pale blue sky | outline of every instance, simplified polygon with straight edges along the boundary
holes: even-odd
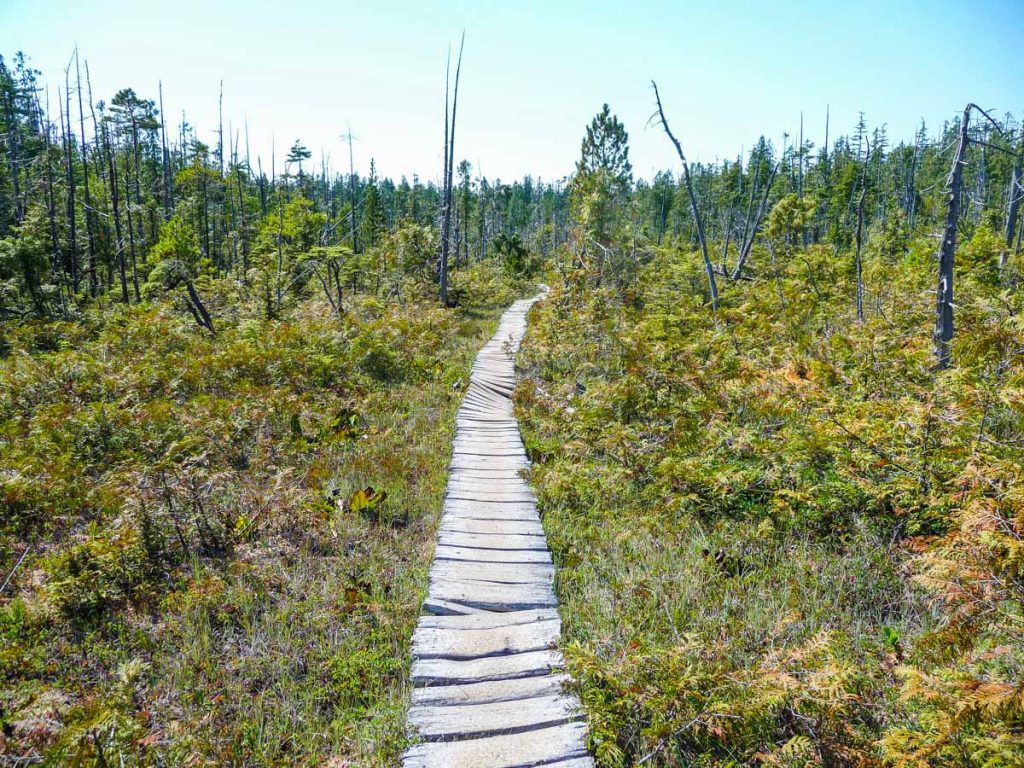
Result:
[[[349,120],[357,137],[356,163],[364,172],[373,156],[382,174],[439,177],[443,119],[444,66],[447,48],[467,30],[456,154],[506,180],[528,173],[551,180],[571,172],[585,125],[606,100],[630,130],[632,162],[638,176],[678,165],[662,132],[644,126],[654,106],[648,80],[657,79],[669,117],[691,160],[733,157],[763,134],[779,145],[783,131],[796,134],[803,109],[806,138],[821,143],[826,104],[831,104],[832,133],[849,131],[861,110],[872,124],[887,123],[892,139],[909,137],[922,116],[933,127],[971,101],[999,112],[1024,113],[1024,0],[900,0],[849,2],[550,2],[289,0],[0,0],[0,51],[6,56],[23,49],[53,88],[63,80],[62,71],[76,43],[90,64],[95,97],[108,98],[127,85],[154,99],[162,77],[167,111],[175,125],[182,109],[208,142],[216,129],[218,83],[223,78],[225,120],[238,129],[247,115],[252,147],[269,169],[270,134],[276,134],[279,155],[298,137],[316,153],[327,151],[335,168],[347,165],[347,152],[338,138]]]

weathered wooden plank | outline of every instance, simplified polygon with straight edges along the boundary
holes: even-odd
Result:
[[[460,407],[460,411],[467,406],[491,407],[503,412],[512,412],[511,391],[506,392],[495,383],[474,379],[472,392],[465,397]]]
[[[448,488],[445,493],[445,498],[457,499],[469,501],[494,501],[498,502],[519,501],[526,503],[532,503],[536,500],[532,493],[522,491],[518,492],[488,491],[472,488],[460,487]]]
[[[511,441],[512,438],[519,439],[512,432],[506,435],[492,436],[483,436],[475,433],[467,436],[473,442],[469,444],[477,445],[481,443],[490,445],[501,444],[500,441],[505,440]],[[512,445],[516,447],[517,443],[509,442]],[[522,446],[521,442],[517,446]]]
[[[520,446],[490,446],[478,444],[457,444],[453,445],[452,456],[486,456],[515,457],[526,460],[526,453],[524,448]]]
[[[508,469],[521,470],[529,467],[529,461],[522,457],[497,457],[453,455],[449,466],[454,469]]]
[[[511,405],[509,397],[494,390],[492,386],[485,383],[480,383],[479,379],[472,379],[470,385],[466,391],[466,395],[463,402],[474,402],[489,403],[497,405],[501,407],[508,407]]]
[[[495,520],[539,522],[540,518],[535,508],[531,506],[495,505],[481,505],[473,504],[469,506],[445,506],[445,515],[443,519],[458,520]],[[452,499],[448,501],[457,502],[462,500]]]
[[[461,480],[498,479],[507,479],[511,480],[520,479],[524,479],[522,475],[528,471],[521,468],[491,469],[455,468],[450,471],[449,477]]]
[[[537,516],[537,505],[533,502],[505,502],[473,501],[469,499],[444,499],[444,511],[475,512],[481,517],[497,514],[500,510],[506,510],[520,512],[529,512]]]
[[[490,417],[498,417],[502,419],[511,419],[513,412],[511,402],[507,399],[502,403],[487,402],[470,398],[464,401],[463,406],[459,408],[458,416],[461,418],[474,418],[474,414],[483,414]]]
[[[409,711],[408,722],[422,739],[429,741],[448,741],[471,738],[478,738],[545,728],[580,719],[577,705],[571,698],[558,694],[532,698],[527,705],[514,701],[503,701],[479,704],[439,706],[435,705],[415,706]]]
[[[423,602],[422,609],[428,613],[443,616],[450,616],[479,614],[489,612],[485,609],[479,608],[445,600],[435,597],[428,596]]]
[[[442,628],[454,631],[473,629],[483,629],[554,620],[559,620],[559,615],[556,609],[550,608],[544,608],[524,611],[496,613],[492,612],[484,612],[458,616],[421,616],[418,626],[426,628]]]
[[[484,550],[538,550],[547,551],[547,545],[543,536],[507,534],[498,535],[488,534],[473,534],[448,531],[441,529],[439,536],[439,545],[472,548]],[[491,556],[486,553],[480,553],[484,555]]]
[[[464,560],[511,563],[548,563],[552,562],[550,552],[546,549],[524,550],[507,550],[483,549],[453,545],[439,544],[435,549],[435,558],[455,560]]]
[[[449,478],[455,480],[499,480],[503,479],[514,480],[526,480],[530,469],[526,467],[493,468],[465,467],[454,467],[449,469]]]
[[[430,576],[435,579],[481,581],[504,583],[533,583],[549,585],[553,584],[554,570],[552,566],[540,563],[532,564],[516,564],[470,561],[452,561],[438,560],[432,566]]]
[[[414,658],[472,659],[541,650],[552,648],[557,642],[560,631],[560,621],[555,620],[493,628],[455,631],[447,629],[418,628],[414,633],[412,651]]]
[[[549,674],[562,668],[564,662],[560,653],[556,650],[544,650],[510,655],[467,660],[429,659],[414,659],[410,676],[416,685],[451,685],[466,682],[479,682],[510,679]]]
[[[424,605],[436,600],[493,611],[516,611],[557,606],[557,602],[550,584],[530,583],[500,583],[485,581],[453,581],[434,577],[429,583],[429,593]]]
[[[546,768],[595,768],[595,762],[589,755],[585,757],[572,758],[565,760],[559,760],[555,762],[544,764]]]
[[[453,486],[482,491],[497,492],[514,492],[518,491],[532,494],[532,490],[526,479],[520,476],[500,477],[489,478],[485,477],[476,477],[453,472],[449,479],[449,487]],[[473,454],[455,454],[459,455],[475,455]]]
[[[412,692],[412,705],[451,705],[496,702],[497,701],[518,701],[524,706],[530,706],[526,700],[534,697],[561,693],[569,681],[567,675],[545,675],[534,677],[446,686],[435,686],[414,688]]]
[[[451,516],[442,519],[442,529],[456,532],[486,534],[509,534],[544,535],[543,527],[537,517],[518,520],[491,520]]]
[[[475,454],[490,454],[514,451],[521,455],[525,455],[525,447],[521,441],[491,437],[483,439],[475,439],[456,438],[453,442],[453,452],[467,452]]]
[[[530,732],[527,738],[520,734],[495,736],[457,741],[424,743],[411,747],[405,755],[404,764],[407,768],[503,768],[515,768],[525,766],[535,766],[588,757],[585,746],[586,732],[585,726],[579,722],[572,722]]]

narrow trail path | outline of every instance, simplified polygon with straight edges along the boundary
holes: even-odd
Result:
[[[554,569],[531,489],[520,473],[529,466],[510,399],[515,380],[513,358],[525,332],[527,311],[539,297],[515,302],[502,316],[498,331],[481,350],[473,366],[469,388],[459,412],[441,528],[430,577],[429,591],[413,640],[413,696],[407,724],[420,741],[403,755],[404,768],[511,768],[515,766],[554,766],[558,768],[592,768],[593,762],[586,749],[586,729],[577,697],[564,691],[563,659],[556,647],[561,627],[553,587]]]

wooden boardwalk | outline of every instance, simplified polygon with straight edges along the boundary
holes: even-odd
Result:
[[[536,299],[516,301],[504,314],[496,334],[481,350],[474,365],[468,390],[459,412],[442,524],[430,577],[429,592],[413,640],[413,695],[407,723],[418,743],[404,754],[404,768],[510,768],[514,766],[554,766],[558,768],[593,768],[586,747],[586,730],[577,697],[563,691],[562,657],[555,647],[561,632],[553,586],[554,571],[531,488],[520,473],[529,465],[509,400],[514,384],[514,355],[525,331],[527,310]]]

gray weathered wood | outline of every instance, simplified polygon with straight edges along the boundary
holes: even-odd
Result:
[[[411,676],[414,684],[425,685],[450,685],[465,682],[481,682],[495,680],[504,680],[539,675],[546,675],[560,670],[564,662],[560,653],[554,650],[541,650],[510,655],[467,660],[431,659],[417,659],[413,661]]]
[[[449,768],[504,768],[556,764],[560,761],[589,759],[585,748],[586,728],[581,722],[574,722],[532,731],[525,738],[523,734],[499,735],[485,738],[420,744],[413,747],[406,754],[404,764],[406,768],[435,768],[442,766]]]
[[[552,563],[550,552],[544,549],[526,550],[483,550],[476,548],[439,544],[435,550],[435,559],[440,558],[454,560],[464,560],[483,561],[503,563]]]
[[[413,636],[413,655],[418,658],[470,659],[550,649],[559,639],[560,624],[558,620],[547,621],[493,628],[453,631],[448,629],[418,628]]]
[[[561,693],[569,680],[568,675],[552,675],[541,676],[447,686],[422,687],[413,689],[412,696],[412,705],[444,705],[482,703],[530,699],[539,696]],[[523,706],[529,706],[527,702],[522,702]]]
[[[449,741],[468,738],[494,736],[519,731],[540,729],[580,719],[577,702],[572,698],[558,694],[537,697],[529,701],[528,705],[518,701],[504,701],[463,705],[430,705],[416,707],[410,711],[408,722],[421,738],[428,741]]]
[[[555,620],[559,620],[559,615],[556,609],[548,608],[523,611],[499,613],[485,612],[462,616],[421,616],[418,627],[427,628],[442,628],[450,630],[484,629]]]
[[[405,768],[491,767],[539,765],[592,768],[578,698],[565,686],[569,678],[561,671],[563,660],[557,648],[561,625],[553,589],[555,571],[528,478],[530,465],[509,400],[515,383],[514,353],[525,331],[525,316],[531,302],[516,302],[502,318],[498,331],[479,353],[458,416],[440,529],[421,617],[412,639],[412,705],[407,718],[411,737],[424,742],[411,747],[402,758]]]
[[[543,536],[536,536],[513,534],[503,534],[499,535],[462,533],[441,529],[439,536],[439,545],[490,550],[538,550],[547,551],[546,541]],[[479,555],[485,556],[486,552]]]
[[[424,605],[436,599],[491,611],[516,611],[544,607],[553,607],[557,605],[552,589],[549,585],[537,583],[500,583],[484,581],[452,581],[442,578],[435,578],[430,580],[430,590]]]
[[[552,585],[554,577],[553,565],[539,563],[521,564],[498,563],[479,561],[461,561],[439,560],[431,567],[430,578],[451,581],[479,581],[509,584],[533,584]]]
[[[442,522],[442,529],[457,532],[483,534],[504,534],[543,535],[543,529],[538,519],[510,520],[493,520],[459,517],[446,517]]]

